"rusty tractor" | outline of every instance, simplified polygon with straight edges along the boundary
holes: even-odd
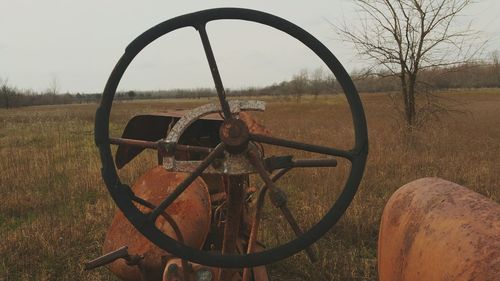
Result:
[[[100,105],[96,113],[95,140],[100,153],[104,183],[119,209],[112,221],[104,242],[103,250],[106,254],[86,264],[86,270],[106,265],[114,274],[124,281],[230,281],[242,280],[268,281],[269,277],[265,266],[304,250],[311,261],[317,260],[313,244],[336,224],[354,197],[363,174],[368,152],[368,142],[365,116],[359,96],[348,74],[330,51],[314,37],[299,27],[279,17],[258,11],[238,8],[223,8],[202,11],[173,18],[151,28],[130,43],[114,68],[105,87]],[[275,136],[249,112],[265,110],[265,102],[256,100],[228,100],[205,27],[208,22],[227,19],[249,21],[269,26],[292,36],[311,50],[328,66],[343,90],[351,111],[355,138],[350,150],[299,142]],[[500,205],[458,185],[434,177],[411,182],[396,192],[386,205],[381,222],[378,252],[378,270],[381,281],[426,280],[500,280]],[[184,27],[193,27],[199,34],[217,91],[218,103],[210,103],[188,110],[134,116],[128,123],[120,139],[109,135],[109,123],[111,108],[118,85],[126,69],[140,51],[159,37]],[[288,206],[286,193],[276,182],[291,169],[327,167],[336,167],[338,158],[348,160],[350,169],[341,193],[322,219],[306,231],[302,229]],[[288,223],[297,238],[284,244],[269,248],[257,239],[266,196]],[[146,149],[157,151],[157,165],[137,179],[132,186],[122,182],[117,171]],[[301,159],[291,155],[264,155],[262,144],[316,153],[322,157]],[[262,186],[252,186],[250,175],[261,177]],[[110,145],[118,145],[114,158]]]
[[[122,280],[185,280],[221,280],[251,280],[262,281],[269,280],[265,265],[282,259],[304,250],[311,261],[316,261],[316,254],[312,244],[326,233],[341,217],[354,197],[365,167],[368,147],[366,122],[360,98],[349,76],[337,59],[324,45],[303,29],[279,17],[258,11],[238,8],[221,8],[206,10],[181,16],[163,22],[146,31],[129,44],[109,77],[96,113],[95,140],[100,153],[104,183],[119,209],[110,226],[103,247],[105,255],[85,264],[86,269],[90,269],[105,265]],[[277,29],[295,38],[315,53],[334,74],[345,93],[352,115],[355,138],[352,149],[346,150],[296,141],[273,136],[249,111],[265,111],[265,102],[256,100],[228,100],[223,85],[205,26],[208,22],[227,19],[255,22]],[[140,51],[159,37],[183,27],[193,27],[199,34],[217,91],[218,103],[206,104],[190,110],[135,116],[129,122],[120,138],[109,137],[109,121],[112,104],[119,83],[126,69]],[[336,166],[338,157],[348,160],[350,164],[347,180],[337,199],[321,220],[307,231],[303,230],[288,207],[286,193],[275,182],[292,169]],[[266,196],[281,213],[297,237],[293,240],[273,248],[267,248],[258,240],[259,226]],[[121,181],[117,172],[145,149],[157,150],[158,165],[144,174],[131,186]],[[262,144],[278,146],[315,153],[322,157],[298,159],[292,155],[263,156]],[[255,187],[249,184],[252,173],[261,178],[264,185]],[[118,145],[115,156],[112,155],[111,145]]]

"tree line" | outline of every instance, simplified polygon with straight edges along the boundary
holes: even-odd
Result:
[[[445,68],[439,67],[427,69],[421,72],[418,83],[419,89],[434,90],[463,89],[488,88],[500,88],[500,66],[499,62],[496,58],[492,63],[467,63]],[[398,76],[383,72],[374,74],[367,71],[362,70],[351,74],[359,92],[386,92],[399,91],[401,86]]]
[[[437,90],[472,88],[500,88],[500,66],[498,56],[493,54],[492,62],[468,63],[450,67],[435,67],[421,72],[419,83],[421,88]],[[315,97],[322,95],[338,94],[342,92],[335,78],[331,75],[326,74],[321,68],[313,71],[302,70],[289,80],[263,87],[254,87],[242,89],[227,89],[228,96],[271,96],[291,98],[299,101],[303,95],[311,95]],[[0,86],[0,108],[13,108],[27,106],[79,103],[94,103],[100,100],[101,93],[71,93],[59,94],[54,91],[47,91],[40,93],[29,90],[20,90],[3,82]],[[350,74],[359,92],[391,92],[400,90],[399,78],[389,73],[380,73],[373,74],[366,70],[360,70]],[[199,89],[181,89],[150,91],[132,91],[118,92],[115,98],[119,100],[176,98],[201,98],[217,96],[215,90],[201,88]]]

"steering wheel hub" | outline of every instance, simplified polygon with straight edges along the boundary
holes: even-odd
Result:
[[[246,124],[242,120],[233,118],[225,121],[221,126],[219,130],[220,139],[225,145],[226,149],[229,153],[236,154],[242,153],[247,148],[249,140],[249,130]]]

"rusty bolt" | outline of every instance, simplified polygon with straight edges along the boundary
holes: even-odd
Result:
[[[231,126],[229,129],[229,137],[234,138],[239,137],[239,136],[241,132],[240,128],[237,126]]]

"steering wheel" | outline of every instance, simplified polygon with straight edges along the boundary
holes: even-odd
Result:
[[[113,70],[104,89],[100,105],[96,111],[95,128],[95,142],[99,149],[102,166],[102,176],[109,192],[119,208],[138,231],[159,247],[180,258],[205,265],[226,268],[237,268],[252,267],[272,263],[285,258],[305,249],[321,237],[338,221],[349,205],[356,192],[364,171],[368,150],[367,128],[363,107],[354,84],[346,71],[336,58],[325,46],[309,33],[294,24],[276,16],[259,11],[239,8],[219,8],[200,11],[176,17],[156,25],[139,36],[129,44]],[[279,246],[259,252],[242,255],[203,251],[189,247],[164,234],[155,225],[156,219],[192,182],[206,170],[226,176],[254,173],[258,173],[265,183],[272,201],[278,208],[287,202],[283,193],[275,184],[269,173],[270,168],[299,166],[306,167],[332,166],[333,162],[322,159],[308,159],[301,162],[281,161],[264,161],[252,143],[256,142],[301,150],[347,159],[351,164],[348,178],[337,200],[318,223],[291,241]],[[270,136],[251,133],[243,121],[237,117],[241,110],[263,110],[264,103],[256,101],[228,101],[205,27],[207,22],[224,19],[239,20],[254,22],[269,26],[288,34],[301,42],[316,54],[328,67],[337,79],[343,90],[351,110],[355,136],[355,143],[352,149],[346,150],[311,144]],[[110,112],[116,91],[123,74],[136,55],[151,42],[168,33],[183,27],[194,27],[199,33],[218,94],[219,104],[210,104],[192,110],[177,122],[161,145],[167,151],[164,166],[168,170],[191,172],[159,206],[153,206],[148,202],[134,195],[130,187],[120,181],[114,164],[110,146],[109,127]],[[184,163],[173,158],[173,152],[177,149],[190,149],[177,143],[180,134],[195,120],[211,112],[221,112],[224,120],[219,131],[221,142],[214,148],[207,150],[207,156],[201,161],[191,161]],[[137,203],[145,205],[153,211],[144,214],[136,207]],[[218,165],[212,165],[216,158]]]

